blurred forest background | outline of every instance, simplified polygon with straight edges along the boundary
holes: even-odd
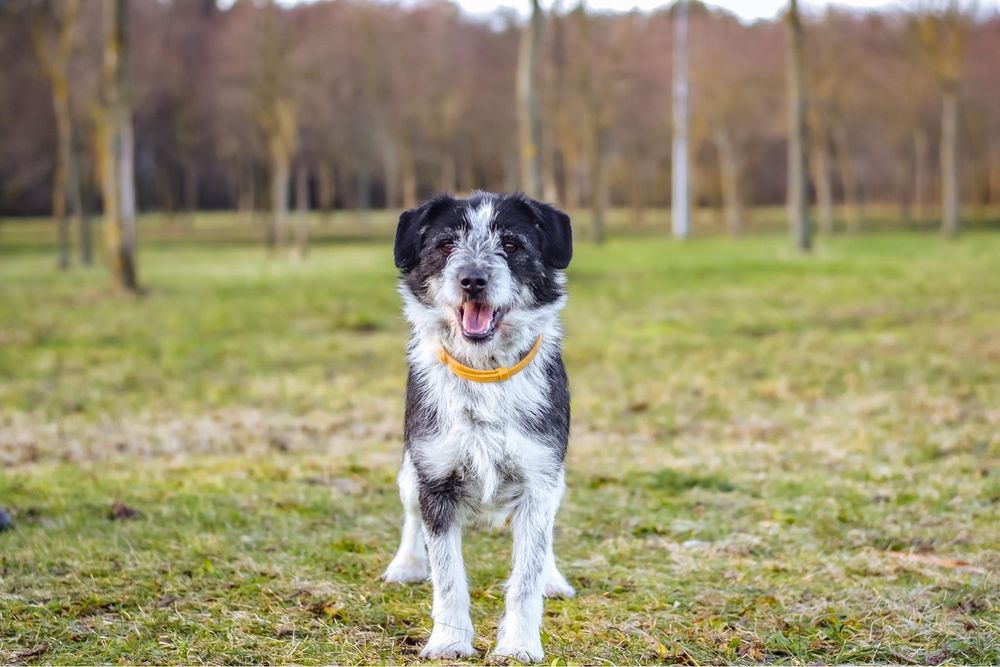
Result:
[[[606,209],[624,209],[631,224],[668,224],[647,210],[670,206],[671,144],[681,130],[689,148],[689,192],[695,209],[712,209],[733,236],[744,231],[750,207],[782,203],[800,189],[822,232],[859,229],[872,216],[959,230],[960,202],[980,209],[1000,203],[1000,22],[997,11],[947,0],[872,12],[830,8],[800,16],[793,1],[784,19],[746,23],[725,11],[690,2],[650,12],[595,12],[558,2],[525,21],[510,11],[477,18],[444,1],[402,4],[345,0],[295,4],[240,0],[222,7],[212,0],[6,0],[0,8],[0,215],[54,215],[60,234],[60,264],[69,265],[71,238],[79,240],[85,262],[91,257],[89,218],[106,210],[118,221],[106,236],[110,245],[122,244],[127,272],[135,209],[175,216],[207,209],[238,210],[271,245],[306,244],[308,226],[286,212],[349,210],[364,221],[366,210],[408,208],[436,191],[523,190],[572,210],[590,208],[592,236],[602,239]],[[689,110],[674,108],[679,76],[689,93]],[[686,49],[677,22],[683,14]],[[118,177],[135,187],[117,187]]]

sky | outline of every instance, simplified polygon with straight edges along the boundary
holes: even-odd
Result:
[[[832,6],[857,10],[874,10],[907,9],[919,3],[932,5],[945,0],[799,0],[801,11],[808,13],[822,12],[825,7]],[[747,22],[763,19],[775,19],[787,6],[787,0],[704,0],[705,4],[728,10]],[[530,0],[452,0],[470,14],[476,16],[488,16],[500,9],[512,10],[522,17],[528,17],[530,10]],[[635,9],[650,11],[669,5],[674,0],[586,0],[587,7],[592,10],[626,12]],[[1000,11],[1000,0],[956,0],[961,6],[974,7],[976,12],[992,14]],[[579,0],[540,0],[543,9],[548,10],[557,2],[565,9],[575,7]],[[277,0],[282,4],[295,4],[299,2],[313,2],[317,0]],[[394,0],[404,5],[419,4],[420,0]],[[231,5],[234,0],[219,0],[221,6]]]
[[[707,0],[706,4],[727,9],[747,22],[759,19],[771,19],[777,16],[787,4],[787,0]],[[914,3],[897,0],[846,0],[834,2],[826,2],[822,0],[800,0],[800,6],[805,11],[821,10],[827,5],[860,9],[880,9],[903,8]],[[474,15],[488,14],[500,7],[510,7],[521,15],[528,15],[529,0],[501,0],[501,2],[491,2],[487,0],[456,0],[465,10]],[[601,10],[628,11],[634,8],[647,11],[669,4],[669,0],[587,0],[587,6],[592,9]],[[980,7],[1000,5],[1000,0],[979,0]],[[564,0],[561,4],[565,7],[575,6],[575,0]],[[542,4],[544,8],[550,7],[553,0],[543,0]]]

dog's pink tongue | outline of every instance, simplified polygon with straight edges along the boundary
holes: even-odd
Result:
[[[468,302],[464,305],[462,314],[463,320],[463,327],[467,333],[479,334],[484,333],[488,330],[491,320],[492,313],[488,305],[475,302]]]

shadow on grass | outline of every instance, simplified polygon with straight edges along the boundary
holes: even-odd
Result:
[[[621,477],[615,477],[604,475],[591,476],[585,482],[590,488],[595,489],[613,485],[628,488],[649,490],[671,495],[681,494],[695,488],[726,493],[736,491],[737,487],[726,479],[716,475],[698,475],[685,473],[671,468],[665,468],[655,471],[637,471],[629,472]]]

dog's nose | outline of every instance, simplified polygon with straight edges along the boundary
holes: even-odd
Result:
[[[488,283],[488,277],[484,270],[476,268],[469,268],[461,271],[458,276],[458,280],[461,287],[470,297],[475,297],[484,291]]]

